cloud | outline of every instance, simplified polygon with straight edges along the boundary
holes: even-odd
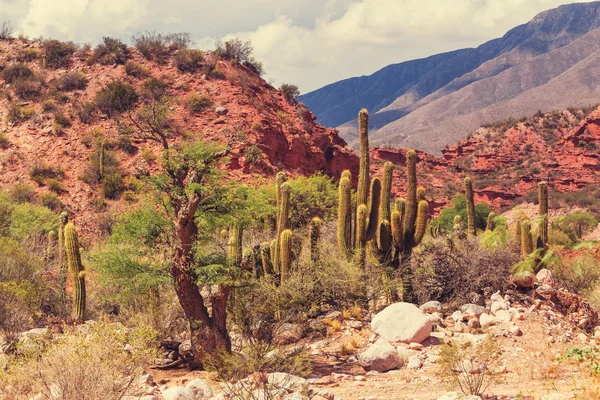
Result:
[[[440,52],[478,45],[490,39],[500,36],[513,27],[526,22],[539,12],[561,5],[561,0],[273,0],[0,0],[1,18],[10,19],[18,32],[31,37],[41,36],[92,44],[100,41],[103,36],[113,36],[128,41],[135,32],[146,30],[189,32],[201,48],[212,48],[216,39],[235,37],[252,40],[256,58],[262,61],[269,77],[277,84],[285,82],[298,84],[302,91],[306,92],[335,81],[353,76],[371,73],[389,64],[427,56]]]

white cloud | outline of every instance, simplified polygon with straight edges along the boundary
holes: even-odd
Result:
[[[0,0],[0,19],[11,19],[17,30],[31,37],[41,36],[95,43],[107,35],[129,40],[132,34],[140,30],[189,31],[202,48],[211,48],[217,38],[238,36],[253,41],[256,57],[263,62],[269,78],[275,79],[276,83],[287,82],[298,84],[303,93],[331,82],[356,75],[369,74],[386,65],[468,46],[477,46],[485,41],[502,35],[514,26],[526,22],[539,12],[560,5],[563,0],[269,0]]]

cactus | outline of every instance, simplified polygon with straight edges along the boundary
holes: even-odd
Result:
[[[64,226],[64,244],[68,266],[71,276],[74,290],[72,314],[72,318],[75,320],[84,320],[85,316],[85,303],[86,299],[85,286],[85,275],[84,268],[81,261],[81,257],[77,235],[75,228],[72,222]]]
[[[352,252],[352,243],[353,243],[351,230],[352,218],[351,191],[350,179],[345,176],[340,180],[339,187],[338,215],[337,226],[337,236],[338,246],[344,255],[351,258]]]
[[[57,254],[59,271],[60,293],[61,298],[62,306],[66,308],[66,301],[67,299],[66,290],[68,274],[68,267],[66,254],[65,250],[64,239],[64,229],[68,221],[68,215],[65,211],[59,215],[59,222],[57,250]]]
[[[460,215],[456,215],[453,220],[453,231],[455,234],[459,234],[462,233],[463,229],[463,224],[462,219]]]
[[[427,228],[428,217],[429,207],[427,200],[421,200],[418,205],[418,207],[416,223],[414,239],[414,245],[419,244],[424,236]]]
[[[242,262],[243,256],[242,245],[243,225],[238,223],[233,226],[231,231],[231,235],[228,244],[228,258],[230,266],[240,267]]]
[[[105,143],[103,140],[100,145],[99,154],[99,171],[100,178],[101,180],[104,176],[104,169],[105,147]]]
[[[318,262],[320,258],[319,254],[320,240],[320,231],[322,222],[320,218],[314,217],[310,223],[310,230],[311,258],[314,263]]]
[[[543,181],[538,184],[539,210],[539,214],[543,219],[541,223],[539,231],[540,233],[537,245],[538,248],[543,248],[548,241],[548,186],[547,182]]]
[[[385,260],[389,258],[389,252],[392,246],[392,233],[390,224],[388,220],[382,220],[379,225],[377,243],[378,249],[381,254]]]
[[[281,245],[280,241],[282,232],[289,228],[289,218],[290,196],[291,186],[287,183],[283,183],[280,188],[279,199],[280,201],[278,217],[277,236],[277,244],[275,248],[275,257],[273,261],[275,271],[280,271],[280,263],[281,259],[280,254]]]
[[[393,175],[393,170],[394,168],[392,162],[386,162],[384,165],[384,171],[381,194],[380,208],[379,213],[379,217],[380,221],[385,220],[390,221],[391,217],[391,211],[390,207],[391,199],[391,191]]]
[[[476,236],[475,206],[474,201],[474,196],[473,192],[471,179],[467,176],[464,180],[465,190],[465,194],[467,206],[467,231],[469,235]]]
[[[381,182],[379,178],[374,178],[371,184],[371,196],[369,200],[369,211],[367,231],[367,240],[372,240],[377,232],[379,225],[379,211],[381,199]]]
[[[344,170],[341,175],[340,179],[347,178],[351,180],[351,171],[349,170]]]
[[[54,231],[49,231],[47,241],[46,260],[53,260],[56,254],[55,247],[56,235]]]
[[[408,150],[406,154],[407,191],[406,202],[406,211],[403,219],[405,240],[412,240],[414,236],[414,227],[416,222],[417,212],[417,200],[416,161],[416,154],[414,150]]]
[[[273,268],[271,258],[271,242],[263,242],[260,246],[260,253],[262,266],[264,275],[267,276],[273,275]]]
[[[270,243],[269,241],[270,247],[270,255],[271,265],[273,269],[273,273],[278,273],[278,270],[275,270],[275,262],[276,258],[278,255],[277,247],[278,243],[278,239],[273,239]]]
[[[490,212],[487,218],[486,231],[493,231],[495,228],[494,219],[496,216],[495,212]]]
[[[426,192],[424,187],[418,187],[417,190],[417,200],[420,201],[425,200],[425,198]]]
[[[356,237],[357,261],[358,265],[364,268],[366,260],[366,245],[367,239],[366,235],[367,225],[367,208],[365,204],[358,205],[357,214]]]
[[[395,210],[391,216],[391,227],[392,241],[393,245],[400,254],[404,251],[404,235],[402,223],[402,216],[403,212],[399,210]]]
[[[521,224],[521,255],[523,260],[525,260],[529,254],[533,253],[533,240],[531,230],[531,222],[528,220],[524,220]]]
[[[287,229],[282,232],[280,239],[280,278],[282,284],[287,277],[291,269],[292,251],[292,230]]]
[[[41,68],[43,69],[47,69],[47,55],[45,51],[42,55]]]
[[[362,204],[367,204],[368,198],[368,193],[370,177],[369,176],[369,155],[368,132],[368,125],[369,115],[367,109],[362,109],[358,115],[359,134],[360,146],[360,159],[358,183],[357,188],[356,201],[357,207]]]

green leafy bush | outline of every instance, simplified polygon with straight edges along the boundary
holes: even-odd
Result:
[[[64,205],[56,193],[50,192],[44,192],[39,194],[38,199],[39,203],[43,206],[51,210],[55,211],[59,211],[63,209]]]
[[[174,57],[173,62],[180,72],[196,72],[199,67],[199,63],[203,61],[203,52],[199,50],[191,49],[186,49],[182,50],[179,50]]]
[[[288,103],[293,104],[296,102],[296,99],[300,94],[299,90],[297,86],[292,84],[287,84],[285,83],[281,85],[279,89],[283,94],[285,98]]]
[[[31,179],[39,185],[43,185],[46,179],[51,178],[63,178],[64,172],[62,169],[54,167],[48,165],[43,162],[37,162],[32,168],[29,175]]]
[[[552,222],[552,226],[566,234],[574,244],[581,240],[585,233],[592,231],[598,224],[598,220],[593,215],[583,212],[577,212],[575,213],[556,218]]]
[[[186,106],[190,112],[195,113],[199,113],[203,111],[212,105],[212,100],[210,96],[206,95],[202,95],[196,93],[189,95],[186,99]]]

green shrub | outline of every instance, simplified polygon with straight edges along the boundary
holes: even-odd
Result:
[[[118,172],[108,172],[110,173],[105,173],[102,179],[102,188],[103,196],[108,199],[118,199],[123,191],[124,189],[123,183],[123,179],[122,175]]]
[[[16,95],[25,100],[32,100],[36,99],[40,96],[42,88],[41,84],[38,80],[34,79],[19,79],[13,82],[13,88]]]
[[[32,107],[20,106],[14,103],[11,103],[8,108],[7,117],[8,122],[15,124],[22,122],[31,118],[35,113],[35,109]]]
[[[103,37],[103,42],[95,47],[92,60],[104,65],[119,64],[124,64],[128,57],[128,51],[127,47],[120,39],[107,37]]]
[[[41,105],[42,105],[42,110],[45,112],[53,112],[57,110],[58,108],[56,104],[53,100],[47,99],[49,100],[44,100]]]
[[[288,103],[293,104],[296,102],[296,99],[300,94],[299,90],[297,86],[292,84],[287,84],[285,83],[281,85],[279,89],[283,94],[285,98]]]
[[[137,101],[138,97],[134,87],[119,80],[114,80],[96,94],[95,101],[97,107],[103,112],[108,115],[112,115],[130,110],[134,108]]]
[[[257,146],[253,145],[245,150],[244,155],[249,163],[254,164],[256,164],[262,161],[262,152]]]
[[[62,91],[67,91],[82,90],[86,88],[88,81],[86,77],[83,73],[77,72],[70,72],[63,75],[58,79],[56,83],[56,87]]]
[[[199,50],[191,49],[185,49],[178,51],[173,60],[174,65],[182,72],[196,72],[199,67],[199,63],[203,61],[203,52]]]
[[[127,75],[132,76],[138,78],[144,78],[149,76],[151,71],[147,68],[141,65],[131,61],[129,61],[124,64],[125,71]]]
[[[132,38],[134,45],[142,54],[147,60],[151,60],[155,59],[159,62],[163,62],[169,53],[167,38],[162,34],[156,32],[156,30],[136,33]]]
[[[217,43],[217,47],[216,51],[222,58],[226,59],[235,60],[239,62],[245,61],[249,59],[253,51],[252,45],[250,41],[242,42],[239,38],[235,38],[224,42],[225,43]]]
[[[600,281],[600,266],[592,253],[588,252],[584,252],[573,257],[557,257],[553,258],[553,263],[549,266],[555,278],[570,292],[580,294],[587,297],[597,286]]]
[[[39,185],[43,185],[46,179],[53,178],[63,178],[64,172],[62,169],[53,167],[48,165],[43,162],[37,162],[32,168],[29,175],[31,179]]]
[[[154,154],[151,148],[147,147],[146,147],[142,150],[141,155],[142,153],[142,158],[150,165],[154,163],[155,162],[157,157]]]
[[[463,221],[467,221],[466,199],[462,194],[451,199],[450,203],[450,207],[443,208],[440,213],[439,219],[439,226],[442,233],[453,233],[453,220],[456,215],[460,215]],[[487,224],[487,217],[491,211],[490,206],[486,203],[478,203],[475,207],[475,224],[477,229],[484,230]]]
[[[219,68],[214,68],[210,70],[208,74],[208,77],[213,79],[222,80],[226,79],[226,76],[224,72]]]
[[[48,40],[44,42],[44,47],[47,58],[47,66],[54,69],[67,67],[70,63],[73,54],[77,49],[73,42],[62,42],[58,40]]]
[[[165,96],[167,95],[168,84],[161,79],[153,77],[144,80],[142,85],[143,97],[148,100],[155,101],[161,100]]]
[[[77,104],[76,109],[77,114],[81,122],[88,125],[93,123],[95,119],[95,115],[97,108],[96,102],[90,101],[85,101]]]
[[[56,193],[60,194],[63,190],[62,184],[60,180],[52,178],[53,179],[48,179],[46,182],[47,187],[52,191]]]
[[[34,186],[24,183],[16,183],[10,190],[10,196],[13,202],[18,203],[27,203],[32,201],[34,194]]]
[[[7,149],[10,145],[10,141],[9,141],[8,137],[4,131],[0,131],[0,149]]]
[[[552,226],[557,229],[568,235],[572,242],[575,243],[581,241],[581,240],[585,233],[592,231],[598,224],[598,220],[593,215],[582,212],[578,212],[557,218],[552,221]]]
[[[59,125],[64,128],[70,126],[71,122],[69,118],[61,111],[56,111],[54,115],[55,119],[55,123]]]
[[[195,113],[199,113],[203,111],[212,105],[212,98],[208,95],[202,95],[195,93],[187,97],[185,102],[187,107],[190,112]]]
[[[39,52],[37,49],[31,48],[27,48],[29,49],[24,49],[18,52],[16,57],[17,61],[22,62],[30,62],[35,60],[39,58]]]
[[[26,64],[19,63],[15,63],[17,64],[12,64],[6,67],[2,71],[2,76],[4,80],[8,83],[12,83],[20,79],[29,79],[35,76],[33,72]]]
[[[47,208],[56,212],[61,210],[65,207],[56,193],[50,192],[44,192],[39,194],[38,199],[39,203],[43,206]]]

